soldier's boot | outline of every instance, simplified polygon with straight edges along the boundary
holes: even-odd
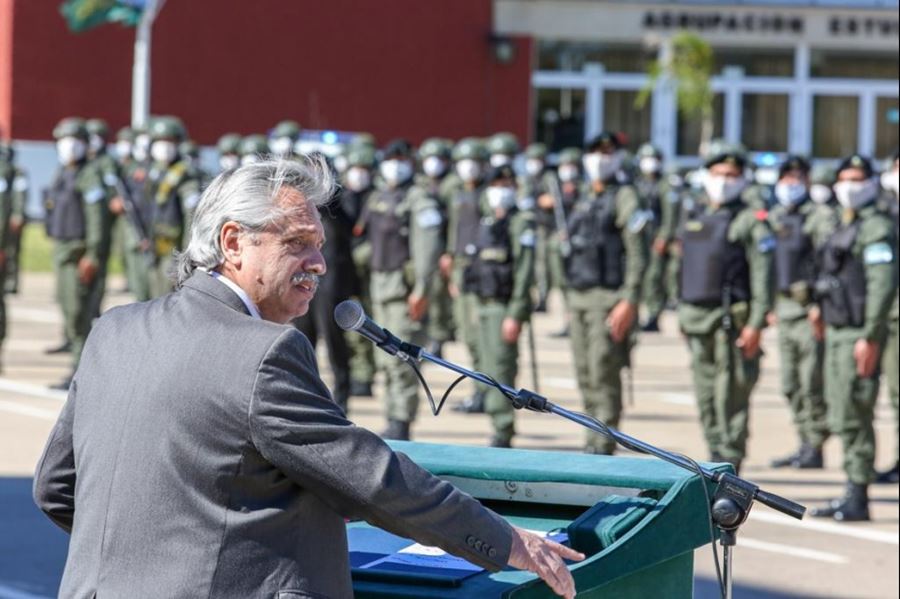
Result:
[[[875,482],[878,484],[897,484],[900,480],[900,462],[896,462],[891,469],[877,474]]]
[[[410,441],[410,423],[391,419],[388,422],[386,429],[380,434],[383,439]]]
[[[659,320],[657,315],[653,315],[648,318],[641,328],[641,332],[653,333],[660,332],[659,324]]]
[[[47,355],[50,355],[66,353],[70,353],[72,346],[71,341],[65,340],[61,345],[45,349],[44,353]]]
[[[485,401],[486,391],[479,389],[471,396],[466,398],[461,402],[453,407],[452,410],[456,412],[474,414],[485,413]]]
[[[807,447],[808,446],[804,443],[794,453],[779,458],[773,459],[769,465],[773,468],[795,467],[800,458],[804,453]]]
[[[512,435],[503,433],[494,433],[490,440],[489,446],[496,448],[511,448]]]
[[[372,397],[373,395],[371,383],[357,380],[351,380],[350,387],[350,395],[358,397]]]
[[[803,444],[796,461],[792,466],[799,469],[822,469],[824,466],[822,447],[817,448],[808,444]]]
[[[867,485],[852,483],[848,483],[843,497],[830,501],[827,505],[820,508],[815,508],[810,511],[810,516],[821,518],[831,518],[840,522],[863,521],[870,520],[868,505]]]

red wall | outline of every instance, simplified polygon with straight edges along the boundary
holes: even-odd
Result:
[[[518,39],[516,58],[509,66],[495,62],[488,39],[491,31],[491,0],[385,0],[380,2],[353,0],[261,0],[227,3],[216,0],[168,0],[154,27],[152,112],[177,114],[184,119],[192,136],[201,143],[213,143],[224,131],[263,132],[281,118],[292,118],[311,128],[371,131],[381,142],[402,135],[416,142],[432,134],[456,138],[510,129],[524,139],[529,132],[530,40]],[[47,139],[56,120],[71,114],[105,117],[116,128],[129,120],[133,30],[110,24],[79,35],[70,33],[58,12],[59,0],[14,0],[15,8],[11,117],[12,135],[19,139]],[[4,73],[0,43],[0,74]],[[0,0],[0,8],[12,1]]]

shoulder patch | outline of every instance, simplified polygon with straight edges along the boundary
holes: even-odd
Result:
[[[521,234],[519,238],[519,242],[522,247],[535,247],[536,238],[535,233],[532,229],[528,229]]]
[[[443,221],[441,214],[436,208],[426,208],[419,211],[416,216],[416,221],[421,228],[431,228],[439,226]]]
[[[118,182],[118,178],[113,172],[109,172],[103,175],[103,182],[109,187],[116,187]]]
[[[104,189],[100,187],[90,189],[83,194],[84,199],[87,204],[94,204],[100,201],[105,197],[105,193]]]
[[[630,233],[640,233],[645,227],[653,218],[652,212],[645,210],[636,210],[631,216],[628,221],[627,227]]]
[[[893,250],[889,244],[885,242],[876,242],[865,247],[863,255],[864,263],[868,265],[887,264],[893,262]]]
[[[765,254],[773,251],[776,247],[777,241],[774,235],[769,234],[764,237],[760,239],[757,246],[758,251]]]
[[[23,176],[17,176],[13,182],[13,187],[14,191],[21,192],[27,191],[29,187],[29,183],[27,177]]]

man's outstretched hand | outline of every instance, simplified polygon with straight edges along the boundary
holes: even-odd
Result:
[[[576,561],[584,560],[584,555],[572,549],[555,542],[543,538],[519,528],[513,527],[513,536],[508,564],[514,568],[530,571],[536,574],[547,583],[554,592],[567,599],[574,599],[576,591],[574,581],[562,558]]]

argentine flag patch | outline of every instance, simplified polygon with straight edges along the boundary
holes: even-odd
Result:
[[[886,264],[893,262],[893,251],[890,245],[885,242],[879,242],[867,246],[864,251],[864,264],[869,265]]]

